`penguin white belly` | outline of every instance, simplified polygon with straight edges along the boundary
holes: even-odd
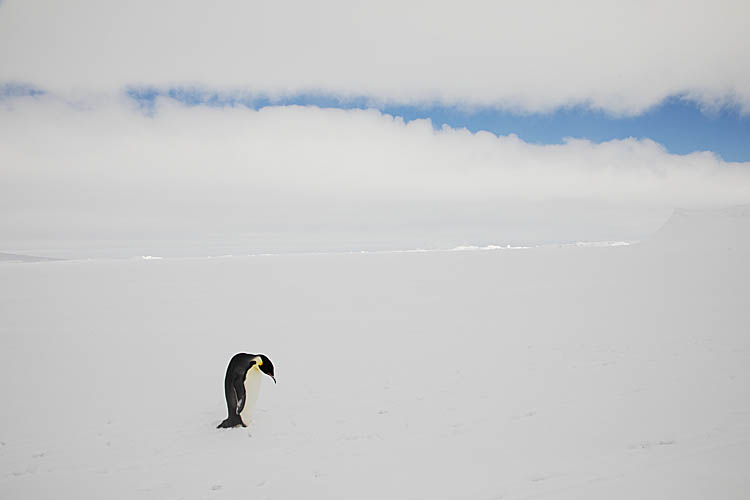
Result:
[[[246,400],[243,409],[240,414],[241,419],[245,425],[249,425],[252,419],[252,412],[255,406],[259,393],[262,378],[262,374],[257,365],[255,365],[247,371],[244,383],[245,395]]]

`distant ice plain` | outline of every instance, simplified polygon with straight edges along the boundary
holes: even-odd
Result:
[[[591,499],[740,498],[750,490],[750,334],[750,281],[748,209],[707,214],[678,213],[655,238],[633,246],[348,255],[297,255],[201,259],[100,260],[0,264],[0,497],[5,498],[391,498],[469,499],[520,498]],[[250,429],[215,430],[225,414],[222,385],[227,360],[237,351],[266,353],[276,363],[278,385],[265,383]]]

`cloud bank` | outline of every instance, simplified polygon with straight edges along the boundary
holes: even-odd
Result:
[[[547,111],[561,106],[585,105],[619,114],[637,114],[673,94],[694,100],[707,108],[736,104],[744,113],[750,112],[750,65],[744,63],[750,50],[747,20],[750,16],[750,4],[745,1],[652,1],[502,2],[480,1],[451,2],[253,1],[100,1],[8,0],[0,5],[0,81],[27,83],[61,93],[90,92],[113,93],[129,85],[179,86],[194,85],[227,90],[238,89],[275,96],[310,92],[346,96],[365,96],[377,101],[501,107],[524,111]]]
[[[169,100],[157,101],[158,111],[152,118],[141,114],[130,100],[102,101],[92,108],[80,108],[48,96],[19,98],[0,110],[0,210],[0,247],[11,250],[117,246],[129,242],[156,256],[160,248],[234,248],[245,252],[369,248],[402,248],[556,241],[636,238],[659,225],[674,207],[693,208],[750,203],[750,164],[725,162],[711,153],[673,155],[653,141],[629,139],[596,144],[575,139],[561,145],[533,145],[511,136],[446,128],[436,131],[428,120],[408,122],[373,110],[344,110],[294,106],[265,108],[255,111],[243,108],[186,107]]]

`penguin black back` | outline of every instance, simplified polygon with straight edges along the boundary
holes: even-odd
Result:
[[[256,366],[259,371],[269,376],[276,382],[273,364],[269,358],[263,354],[238,353],[231,358],[226,371],[224,387],[228,416],[217,428],[228,428],[240,425],[246,427],[248,423],[243,421],[242,416],[247,404],[254,404],[260,381],[249,387],[253,394],[248,394],[246,387],[246,381],[249,371]]]

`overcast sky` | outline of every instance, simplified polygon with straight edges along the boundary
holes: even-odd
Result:
[[[5,0],[0,18],[0,59],[5,80],[35,83],[54,90],[112,92],[127,84],[166,85],[192,83],[221,88],[245,88],[274,94],[319,91],[403,102],[439,100],[474,105],[501,105],[536,111],[583,102],[618,113],[638,113],[671,95],[685,94],[707,106],[732,101],[750,113],[750,65],[744,63],[750,50],[747,28],[750,6],[747,1],[614,1],[601,0],[505,2],[489,1],[436,2],[432,1],[245,1],[103,1]]]
[[[750,40],[746,24],[750,11],[747,2],[194,2],[8,1],[0,2],[0,209],[0,251],[124,246],[135,249],[214,248],[254,251],[433,246],[637,238],[655,228],[673,208],[750,204],[750,164],[725,161],[722,148],[746,162],[743,146],[750,113]],[[625,134],[597,135],[601,124],[643,123]],[[667,102],[693,107],[700,118],[682,123]],[[711,133],[700,131],[721,130],[728,141],[700,142]],[[578,122],[558,118],[577,109]],[[656,113],[666,113],[664,120],[640,120]],[[678,141],[664,131],[683,128]]]

